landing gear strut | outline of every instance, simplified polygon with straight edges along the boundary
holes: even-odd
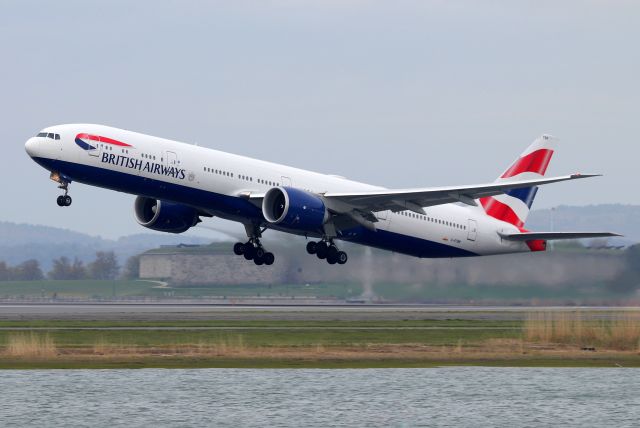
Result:
[[[311,241],[307,244],[306,249],[308,253],[312,255],[314,254],[320,259],[325,259],[330,264],[345,264],[348,259],[346,252],[339,250],[332,240],[324,240],[324,239],[318,242]]]
[[[57,205],[61,207],[69,206],[72,204],[72,200],[71,196],[68,195],[68,187],[69,183],[65,181],[62,181],[60,185],[57,187],[64,190],[64,195],[61,195],[57,197]]]
[[[274,254],[265,250],[260,240],[261,233],[262,231],[257,227],[247,227],[249,239],[246,243],[239,242],[235,244],[233,250],[236,255],[242,255],[247,260],[253,260],[256,265],[272,265],[275,260]]]

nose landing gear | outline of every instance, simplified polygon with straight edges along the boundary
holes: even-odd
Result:
[[[61,195],[57,197],[57,205],[61,207],[64,207],[69,206],[72,204],[72,200],[71,196],[68,195],[68,187],[69,183],[65,181],[64,181],[57,187],[64,190],[64,195]]]

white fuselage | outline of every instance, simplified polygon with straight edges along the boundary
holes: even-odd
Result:
[[[275,186],[289,186],[321,195],[327,192],[345,192],[378,190],[383,188],[338,177],[309,171],[106,126],[78,124],[53,126],[41,132],[59,134],[59,139],[47,137],[32,137],[26,144],[27,151],[33,159],[47,169],[71,180],[133,194],[170,201],[195,207],[202,213],[245,223],[258,220],[268,227],[258,208],[247,199],[246,195],[264,193]],[[495,254],[531,251],[525,243],[503,241],[497,232],[518,233],[515,226],[486,215],[482,208],[459,204],[448,204],[425,208],[426,216],[410,211],[396,212],[388,211],[376,213],[375,231],[359,228],[347,231],[336,238],[421,257],[451,257]],[[93,141],[90,150],[76,139],[83,134],[106,136],[105,142]]]

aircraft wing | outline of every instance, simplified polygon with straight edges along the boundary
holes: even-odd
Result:
[[[563,176],[526,180],[463,186],[455,186],[398,190],[382,190],[346,193],[329,192],[323,195],[326,201],[337,202],[362,212],[375,212],[388,210],[397,211],[410,210],[421,214],[425,214],[422,208],[456,202],[460,202],[477,207],[475,199],[502,194],[512,189],[525,188],[558,182],[593,177],[599,174],[574,174]]]
[[[576,239],[592,238],[615,237],[619,237],[623,235],[609,232],[528,232],[511,234],[499,233],[499,234],[503,239],[511,241],[524,242],[534,240],[553,240]]]

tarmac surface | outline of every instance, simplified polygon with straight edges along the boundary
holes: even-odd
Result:
[[[604,319],[616,316],[622,312],[640,312],[640,307],[529,307],[418,305],[375,305],[293,306],[249,306],[231,305],[227,306],[196,304],[124,304],[120,303],[108,304],[22,304],[0,304],[0,320],[100,320],[123,321],[131,320],[148,321],[193,320],[294,320],[320,321],[417,320],[431,319],[435,320],[456,319],[479,320],[522,320],[532,313],[543,312],[580,312]]]

